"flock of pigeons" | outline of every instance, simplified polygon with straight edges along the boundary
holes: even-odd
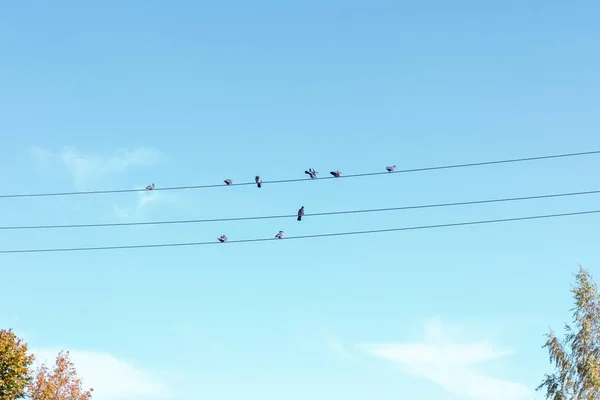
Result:
[[[305,174],[309,175],[311,179],[317,179],[319,173],[310,167],[309,170],[305,171]],[[301,221],[304,214],[304,205],[298,210],[297,217],[297,221]],[[262,184],[262,177],[258,175],[254,178],[258,188],[261,188]],[[333,177],[338,178],[342,176],[341,171],[337,170],[335,171],[331,171],[330,173]],[[222,243],[224,243],[228,240],[226,235],[221,235],[217,240]],[[275,238],[281,239],[285,238],[285,232],[279,231]],[[393,172],[396,168],[396,164],[391,166],[387,166],[386,169],[389,172]],[[146,186],[146,190],[155,190],[155,184],[153,183]],[[233,181],[230,179],[225,179],[224,182],[227,186],[233,185]]]

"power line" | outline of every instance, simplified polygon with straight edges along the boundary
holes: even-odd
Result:
[[[522,162],[571,157],[600,154],[600,150],[592,151],[541,156],[523,158],[509,159],[459,164],[427,167],[399,170],[388,172],[374,172],[343,175],[338,178],[331,176],[319,178],[316,180],[337,179],[383,175],[419,172],[439,170],[480,166]],[[20,194],[10,194],[0,195],[0,198],[48,197],[54,196],[84,195],[126,193],[147,191],[144,189],[115,189],[113,190],[99,190],[91,191],[42,193]],[[225,187],[225,184],[211,184],[207,185],[175,186],[173,187],[155,188],[154,191],[165,191]],[[308,181],[313,180],[309,178],[300,178],[298,179],[287,179],[267,181],[263,181],[262,184],[275,184]],[[245,182],[241,183],[233,183],[227,186],[240,186],[255,185],[255,182]]]
[[[312,217],[351,214],[382,212],[418,209],[447,207],[504,202],[518,201],[576,196],[596,194],[600,194],[600,190],[595,190],[591,191],[585,191],[517,197],[481,200],[446,203],[429,204],[382,208],[325,212],[309,214],[305,214],[304,217]],[[0,230],[52,229],[86,228],[103,227],[135,226],[154,225],[181,224],[206,223],[219,222],[273,219],[296,218],[298,214],[260,216],[223,218],[203,219],[177,220],[141,222],[105,223],[79,224],[55,225],[6,226],[0,226]]]
[[[501,219],[473,221],[443,224],[406,227],[375,230],[368,230],[333,233],[318,234],[287,237],[283,240],[318,238],[357,235],[396,232],[402,231],[432,229],[437,228],[465,226],[531,220],[583,215],[600,213],[600,210],[595,210],[556,214],[551,214]],[[43,249],[5,250],[0,250],[0,254],[33,253],[58,252],[90,251],[105,250],[139,249],[144,248],[174,247],[195,246],[222,244],[216,241],[212,242],[195,242],[175,243],[136,245],[114,246],[92,247],[57,248]],[[249,243],[271,241],[281,239],[273,238],[259,238],[255,239],[247,239],[227,241],[223,244]]]

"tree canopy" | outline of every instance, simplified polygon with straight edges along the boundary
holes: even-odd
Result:
[[[550,357],[550,363],[554,364],[555,373],[547,374],[544,380],[536,390],[546,390],[546,399],[557,400],[581,400],[600,399],[600,298],[597,287],[588,271],[580,266],[572,289],[575,305],[573,309],[573,325],[565,325],[566,334],[563,340],[559,340],[552,330],[547,334],[547,340],[544,347],[548,349]]]
[[[27,353],[28,349],[27,344],[15,335],[12,330],[0,330],[0,400],[12,400],[26,397],[26,390],[31,378],[30,366],[34,360],[34,356]]]
[[[44,363],[39,367],[35,373],[34,377],[29,386],[29,395],[32,400],[53,400],[57,399],[66,400],[91,400],[93,388],[88,391],[83,389],[81,379],[77,377],[77,372],[74,365],[71,361],[69,352],[59,352],[55,364],[51,370]]]

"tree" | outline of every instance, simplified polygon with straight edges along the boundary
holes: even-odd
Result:
[[[26,389],[30,379],[30,366],[34,360],[34,356],[27,353],[28,348],[26,343],[25,343],[13,333],[12,329],[7,330],[0,330],[0,400],[11,400],[24,398],[26,394]]]
[[[57,357],[56,362],[52,370],[49,370],[47,366],[43,363],[36,371],[34,377],[29,386],[29,395],[32,400],[86,400],[91,399],[93,389],[86,391],[82,389],[82,382],[78,377],[74,365],[71,361],[69,352],[60,352]]]
[[[566,334],[564,340],[560,341],[552,330],[547,335],[547,341],[543,347],[548,349],[550,357],[550,363],[554,364],[555,372],[546,376],[544,380],[536,390],[546,389],[546,399],[559,400],[581,400],[600,399],[600,298],[597,287],[588,271],[580,266],[579,271],[576,275],[576,282],[572,289],[575,301],[575,307],[570,311],[573,311],[573,327],[565,325]]]

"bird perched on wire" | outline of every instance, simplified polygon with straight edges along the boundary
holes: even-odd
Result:
[[[257,187],[260,188],[261,188],[262,182],[262,178],[260,176],[256,176],[255,179],[256,184],[257,182]]]
[[[151,184],[146,186],[146,190],[154,190],[155,188],[155,184],[153,183]]]
[[[394,166],[387,166],[386,169],[388,172],[392,172],[396,169],[396,165],[392,165]]]
[[[309,175],[311,179],[316,179],[318,175],[318,172],[311,168],[307,171],[304,173]]]
[[[336,178],[342,177],[341,176],[341,172],[338,170],[334,171],[331,171],[330,174],[334,176]]]
[[[219,242],[223,243],[227,241],[227,236],[225,235],[223,235],[219,237],[218,240]]]
[[[279,239],[281,239],[285,238],[285,233],[283,231],[279,231],[279,232],[275,237]]]
[[[300,221],[301,221],[301,220],[304,215],[304,206],[302,206],[298,211],[297,216],[298,214],[298,216],[297,220]]]
[[[233,181],[231,179],[228,179],[224,180],[224,183],[229,186],[230,185],[232,185]]]

